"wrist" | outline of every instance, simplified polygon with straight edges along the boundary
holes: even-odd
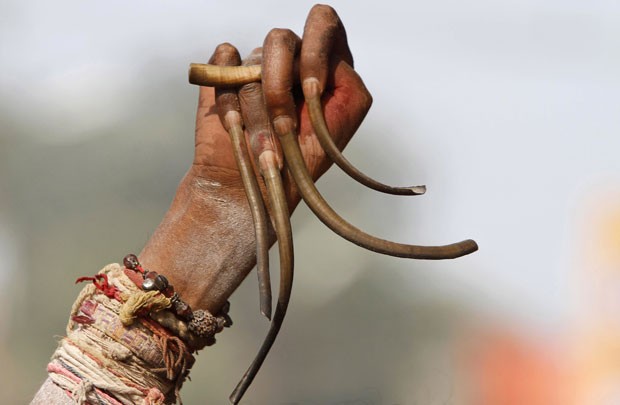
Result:
[[[208,175],[202,167],[192,167],[180,183],[172,205],[138,257],[145,267],[165,275],[192,308],[202,308],[217,314],[228,298],[254,266],[256,260],[254,235],[251,215],[243,189],[238,178],[238,173],[227,169],[210,169]]]

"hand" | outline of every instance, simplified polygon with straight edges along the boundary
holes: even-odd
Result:
[[[346,40],[346,34],[335,11],[330,6],[316,5],[310,12],[306,24],[303,43],[291,30],[274,29],[267,36],[262,53],[264,99],[268,101],[269,115],[272,119],[280,115],[292,116],[297,124],[301,149],[308,170],[315,181],[333,164],[321,147],[312,128],[303,96],[300,83],[290,83],[290,88],[282,87],[282,80],[290,80],[294,78],[285,78],[296,61],[301,72],[310,71],[323,80],[323,98],[326,121],[336,144],[343,150],[361,123],[372,103],[372,98],[358,75],[352,68],[353,62]],[[237,166],[233,157],[229,137],[218,116],[214,98],[215,89],[201,86],[197,113],[194,164],[190,173],[196,177],[224,184],[235,198],[245,198]],[[291,208],[301,200],[288,174],[284,172],[287,194]],[[242,107],[246,109],[259,109],[265,107],[248,98],[252,96],[242,92],[240,96]],[[326,40],[323,34],[331,23],[341,28],[331,42]],[[214,54],[236,53],[236,49],[228,44],[221,44]],[[246,128],[261,130],[260,124],[246,122]],[[253,51],[252,59],[260,61],[261,48]],[[310,49],[299,59],[299,48]],[[253,112],[244,111],[244,117],[251,116]]]
[[[204,308],[216,313],[253,267],[256,259],[255,242],[251,215],[227,131],[222,126],[214,98],[214,88],[201,87],[196,122],[194,162],[178,189],[174,202],[160,225],[139,256],[143,265],[166,275],[184,299],[194,308]],[[288,124],[296,127],[304,160],[313,179],[318,179],[331,165],[314,134],[301,93],[301,84],[296,84],[292,75],[294,63],[298,63],[300,72],[318,77],[322,91],[326,121],[337,145],[343,149],[361,123],[373,100],[353,68],[344,30],[336,12],[328,6],[317,5],[310,12],[306,23],[303,42],[290,30],[272,30],[265,40],[262,56],[264,104],[240,95],[245,117],[266,105],[268,115],[275,123],[282,116]],[[283,172],[285,190],[291,213],[300,199],[291,179]],[[236,52],[231,45],[221,45],[214,55],[227,51]],[[261,126],[248,121],[245,126],[251,131]],[[324,32],[332,32],[328,39]]]

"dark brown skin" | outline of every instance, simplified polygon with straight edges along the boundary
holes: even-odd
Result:
[[[256,263],[256,252],[252,217],[236,162],[233,155],[229,136],[219,119],[212,88],[201,87],[197,112],[194,161],[181,183],[170,209],[139,256],[144,266],[166,275],[179,293],[193,308],[204,308],[216,314]],[[338,147],[343,148],[358,128],[371,105],[372,99],[358,75],[351,69],[336,69],[331,66],[326,74],[328,95],[324,97],[324,108],[327,124]],[[303,158],[313,180],[318,179],[332,164],[323,151],[312,129],[304,101],[287,96],[276,111],[268,111],[272,117],[283,111],[292,114],[297,125]],[[284,174],[283,185],[290,213],[300,201],[300,197],[289,175]],[[262,66],[263,72],[272,72],[278,65],[277,59],[280,55],[275,54]],[[263,79],[263,87],[268,86],[271,80],[277,81],[278,77],[271,74],[267,80]],[[316,6],[313,11],[328,6]]]

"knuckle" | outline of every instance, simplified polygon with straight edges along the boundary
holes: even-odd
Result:
[[[284,92],[275,92],[271,94],[270,93],[270,97],[265,99],[271,118],[274,119],[281,116],[295,116],[295,109],[294,104],[290,95]]]
[[[250,83],[241,87],[239,91],[239,96],[244,104],[257,103],[262,101],[262,91],[261,87],[259,83]]]

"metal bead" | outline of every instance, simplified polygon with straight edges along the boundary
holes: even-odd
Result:
[[[134,254],[129,254],[124,257],[123,262],[124,266],[129,269],[134,270],[139,266],[139,262],[137,256]]]
[[[146,278],[143,282],[142,285],[142,289],[146,291],[156,290],[156,287],[154,279],[150,278]]]
[[[166,277],[160,274],[155,277],[154,281],[155,287],[158,291],[162,291],[164,290],[168,287],[169,283]]]
[[[225,313],[222,313],[218,318],[218,323],[220,326],[220,330],[225,327],[230,327],[234,324],[233,323],[232,319],[229,314]]]
[[[218,315],[218,323],[220,326],[220,332],[223,327],[229,327],[233,325],[233,323],[232,319],[229,315],[230,307],[230,302],[226,301]]]

